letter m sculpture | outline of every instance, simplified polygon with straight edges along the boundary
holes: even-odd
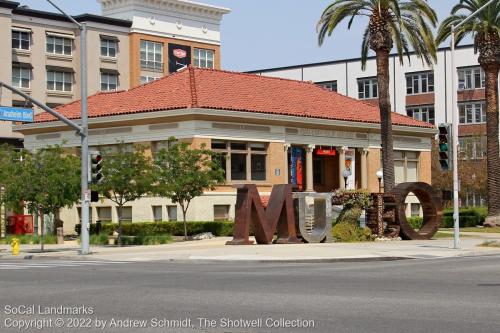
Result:
[[[249,240],[249,238],[251,228],[258,244],[271,244],[276,230],[278,237],[276,243],[280,244],[297,243],[301,242],[297,237],[295,225],[295,221],[292,192],[292,185],[275,185],[272,190],[267,209],[264,208],[259,194],[256,185],[251,184],[245,185],[237,186],[237,200],[236,207],[235,226],[233,236],[233,240],[226,243],[226,245],[249,245],[255,243]]]

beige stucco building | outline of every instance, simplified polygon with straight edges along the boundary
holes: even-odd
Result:
[[[188,212],[188,220],[204,220],[233,219],[236,196],[235,184],[256,183],[262,195],[268,195],[275,184],[292,183],[296,191],[312,191],[325,192],[346,187],[350,189],[364,188],[374,192],[378,191],[377,171],[381,169],[381,149],[379,111],[377,107],[330,91],[310,83],[238,73],[189,67],[177,73],[127,91],[100,93],[89,98],[90,145],[95,149],[116,145],[119,140],[131,145],[138,144],[146,146],[148,153],[153,155],[166,144],[169,137],[189,142],[194,148],[203,144],[221,154],[226,176],[226,184],[195,199]],[[434,126],[399,114],[393,114],[396,182],[415,181],[431,182],[431,142],[436,132]],[[80,143],[72,130],[45,112],[36,117],[36,122],[15,127],[25,138],[25,144],[28,149],[63,143],[67,147],[78,147]],[[130,204],[124,211],[125,219],[133,222],[171,220],[181,219],[180,210],[167,199],[147,196]],[[92,206],[92,221],[117,221],[116,206],[104,199]],[[65,232],[70,233],[79,219],[79,208],[63,210],[61,217],[65,224]],[[78,119],[80,103],[76,102],[56,109],[70,119]],[[409,202],[409,210],[420,213],[418,202]],[[350,172],[345,185],[343,174],[346,169]]]

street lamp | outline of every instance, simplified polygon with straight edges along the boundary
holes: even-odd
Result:
[[[376,175],[378,179],[379,185],[379,193],[381,193],[381,191],[382,185],[381,185],[383,177],[383,172],[384,171],[380,170],[376,172]]]
[[[454,194],[453,198],[454,214],[453,212],[454,226],[454,249],[460,249],[459,209],[459,188],[458,165],[458,150],[459,146],[458,131],[459,114],[457,104],[457,92],[456,79],[457,73],[455,65],[455,45],[456,37],[455,39],[456,30],[472,19],[491,4],[497,0],[490,0],[475,12],[456,25],[452,25],[451,30],[451,66],[452,74],[451,78],[452,94],[452,118],[453,128],[452,132],[453,140],[453,190]]]
[[[84,255],[89,254],[89,211],[90,195],[88,189],[88,128],[87,95],[87,29],[86,24],[77,22],[73,17],[69,15],[59,7],[51,0],[46,1],[64,15],[80,29],[80,58],[81,96],[81,254]]]
[[[343,172],[343,176],[345,185],[345,189],[347,189],[348,182],[347,184],[348,177],[351,175],[351,172],[348,170],[346,168]]]

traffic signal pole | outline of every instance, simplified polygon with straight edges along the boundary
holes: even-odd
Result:
[[[89,217],[90,195],[88,183],[88,164],[89,160],[88,151],[88,122],[87,99],[88,98],[87,85],[87,28],[85,23],[78,23],[75,19],[60,8],[51,0],[46,0],[55,8],[64,15],[80,29],[80,62],[81,102],[81,255],[86,255],[90,253],[89,246],[89,230],[90,228]]]

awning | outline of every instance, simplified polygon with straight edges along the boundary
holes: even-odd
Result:
[[[119,42],[119,38],[115,36],[106,35],[100,34],[100,38],[103,39],[110,40],[114,41]]]
[[[69,72],[74,73],[75,71],[74,69],[70,67],[66,67],[58,66],[47,65],[46,68],[48,70],[64,72]]]
[[[66,38],[71,39],[75,39],[74,34],[68,34],[56,32],[47,31],[46,34],[47,36],[58,37]]]
[[[120,75],[119,71],[115,69],[101,68],[100,67],[100,72],[103,73],[109,74]]]
[[[12,62],[13,66],[25,67],[28,68],[33,69],[33,65],[30,63],[16,62]]]
[[[30,28],[21,27],[12,26],[12,31],[25,32],[30,33],[31,35],[32,31]]]

